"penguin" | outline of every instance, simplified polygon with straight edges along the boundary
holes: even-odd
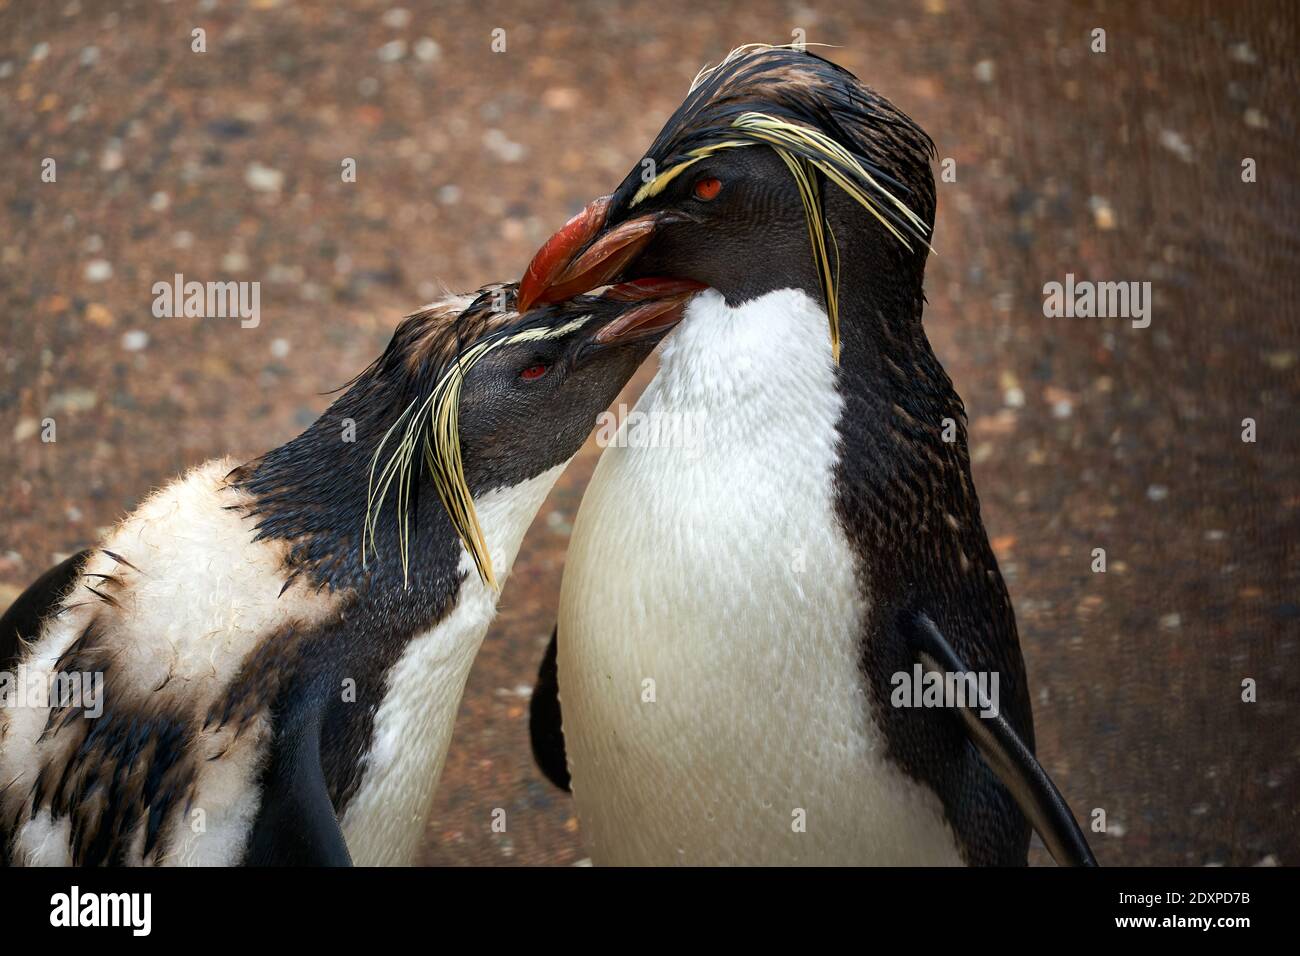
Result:
[[[693,282],[640,282],[519,312],[513,286],[492,285],[471,296],[449,296],[405,318],[385,350],[305,432],[254,461],[209,460],[153,494],[94,547],[50,570],[1,617],[5,705],[0,710],[0,852],[14,865],[408,865],[418,849],[468,673],[526,529],[561,471],[642,360],[679,317]]]
[[[541,668],[531,708],[533,747],[542,771],[571,794],[594,864],[779,864],[1024,865],[1033,826],[1059,864],[1096,864],[1065,800],[1035,758],[1031,700],[1011,602],[986,534],[971,473],[964,406],[922,330],[923,278],[936,205],[931,138],[903,112],[838,66],[804,50],[751,44],[698,75],[685,101],[616,191],[588,205],[540,248],[521,280],[520,303],[557,301],[607,282],[654,274],[705,283],[662,350],[660,369],[635,407],[640,419],[701,440],[664,445],[625,433],[607,445],[581,502],[566,562],[557,628]],[[937,681],[954,689],[922,701],[908,687]],[[955,692],[968,676],[982,681],[970,695]]]

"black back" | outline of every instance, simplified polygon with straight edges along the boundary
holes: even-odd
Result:
[[[1032,753],[1034,742],[1031,708],[1012,606],[985,531],[970,470],[964,406],[932,350],[922,327],[921,275],[925,259],[891,241],[880,226],[863,220],[860,208],[836,189],[826,190],[827,204],[841,242],[843,341],[839,378],[846,406],[840,422],[841,454],[835,473],[838,517],[860,560],[857,571],[871,608],[861,636],[863,671],[890,757],[912,776],[937,793],[968,863],[979,865],[1023,865],[1027,859],[1030,825],[953,716],[941,709],[902,709],[890,705],[892,674],[909,671],[917,659],[915,645],[899,622],[909,616],[926,613],[973,671],[998,672],[1003,716]]]

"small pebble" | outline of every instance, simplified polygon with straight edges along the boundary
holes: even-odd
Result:
[[[549,109],[560,111],[566,111],[571,110],[577,106],[580,100],[578,91],[570,87],[553,87],[544,92],[542,98],[543,105]]]
[[[1247,109],[1243,115],[1243,119],[1247,126],[1258,129],[1267,128],[1269,124],[1267,119],[1261,111],[1253,107]]]
[[[102,328],[112,327],[114,320],[112,312],[105,306],[99,303],[92,302],[87,304],[85,311],[85,317],[87,321],[96,326]]]
[[[143,350],[149,344],[149,337],[148,333],[142,330],[131,330],[124,333],[121,338],[121,344],[123,349],[127,351],[134,352]]]
[[[522,144],[511,141],[501,129],[491,128],[486,131],[483,136],[483,144],[486,149],[503,162],[512,163],[520,161],[525,157],[527,150]]]
[[[36,435],[39,430],[39,422],[34,418],[23,418],[18,421],[13,430],[13,440],[16,442],[24,441]]]
[[[1282,371],[1288,369],[1296,363],[1296,353],[1289,351],[1278,351],[1274,352],[1266,353],[1265,360],[1269,366],[1276,370]]]
[[[1160,137],[1161,145],[1185,162],[1192,163],[1194,158],[1192,149],[1180,133],[1169,129],[1161,130]]]
[[[381,62],[389,63],[398,62],[405,56],[406,50],[406,45],[405,41],[399,40],[393,40],[381,46],[377,52],[377,56]]]
[[[73,388],[68,390],[56,393],[50,398],[49,407],[52,412],[61,412],[65,411],[76,412],[90,411],[97,406],[98,396],[94,390]]]
[[[112,172],[117,170],[122,167],[124,159],[121,149],[115,145],[110,145],[101,154],[99,163],[101,171]]]
[[[1094,222],[1099,229],[1110,230],[1115,228],[1116,222],[1114,211],[1107,198],[1095,195],[1089,198],[1089,205],[1094,217]]]
[[[441,56],[441,47],[432,37],[424,37],[415,42],[413,50],[416,58],[422,62],[428,63],[438,61]]]
[[[107,281],[113,277],[113,267],[107,260],[101,259],[90,260],[85,267],[84,274],[86,280],[92,282],[102,282]]]
[[[263,192],[277,192],[282,188],[284,180],[284,174],[280,171],[257,162],[253,162],[247,167],[245,173],[245,181],[250,188]]]
[[[1251,47],[1248,42],[1243,41],[1232,45],[1230,48],[1230,54],[1232,59],[1238,62],[1248,64],[1255,64],[1257,61],[1257,56]]]

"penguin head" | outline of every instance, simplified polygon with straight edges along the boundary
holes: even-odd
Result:
[[[520,483],[567,461],[580,449],[600,413],[608,408],[643,360],[681,318],[687,300],[703,286],[689,281],[640,281],[613,286],[599,296],[580,296],[563,302],[538,306],[523,314],[512,311],[516,288],[506,286],[502,321],[475,341],[462,342],[456,361],[465,367],[458,402],[458,428],[466,484],[473,495]]]
[[[516,285],[487,286],[470,299],[452,297],[410,316],[397,330],[388,348],[352,391],[382,416],[383,437],[373,452],[369,470],[365,537],[372,543],[386,500],[396,499],[402,529],[415,482],[428,475],[454,528],[487,584],[496,586],[492,564],[477,517],[475,500],[492,491],[516,487],[568,461],[580,448],[594,424],[656,344],[681,319],[687,300],[703,287],[690,280],[656,280],[617,284],[598,296],[582,296],[518,311]]]
[[[753,45],[735,50],[719,65],[701,72],[682,106],[675,112],[646,153],[612,194],[596,199],[547,241],[534,257],[520,284],[520,307],[564,298],[608,282],[658,276],[691,279],[715,288],[733,305],[777,288],[796,288],[826,302],[835,343],[838,273],[859,265],[879,281],[894,277],[919,290],[934,214],[933,143],[906,115],[839,66],[799,49]]]

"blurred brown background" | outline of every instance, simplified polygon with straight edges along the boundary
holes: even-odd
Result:
[[[956,182],[944,182],[928,283],[928,332],[966,402],[985,519],[1015,600],[1034,696],[1040,756],[1080,816],[1105,807],[1110,831],[1092,838],[1102,863],[1228,865],[1300,862],[1300,657],[1297,272],[1297,13],[1294,3],[1043,4],[1030,2],[524,2],[122,2],[0,1],[0,606],[61,555],[83,547],[163,480],[214,454],[250,457],[295,435],[385,343],[398,317],[437,294],[517,277],[537,244],[586,200],[613,187],[637,160],[700,67],[743,41],[787,42],[796,28],[915,117],[956,164]],[[538,516],[472,677],[430,827],[426,863],[573,863],[584,856],[570,803],[533,770],[526,735],[528,689],[552,624],[568,531],[596,453],[590,446]],[[261,281],[261,326],[242,330],[237,320],[153,318],[151,285],[178,272],[191,279]],[[1044,319],[1043,283],[1078,278],[1153,282],[1151,328],[1116,319]],[[507,808],[509,833],[491,833],[492,808]],[[1108,573],[1090,573],[1092,548],[1106,548]],[[58,443],[41,443],[39,422],[56,418]],[[1258,703],[1240,702],[1242,678],[1258,681]],[[57,183],[40,181],[42,158],[57,159]],[[190,52],[193,28],[206,29],[207,53]],[[1094,27],[1106,29],[1106,53],[1089,51]],[[1244,417],[1257,420],[1258,442],[1242,443]],[[356,183],[340,180],[345,157],[356,159]],[[1257,161],[1257,182],[1240,178],[1245,157]],[[495,28],[505,29],[506,52],[490,52]]]

